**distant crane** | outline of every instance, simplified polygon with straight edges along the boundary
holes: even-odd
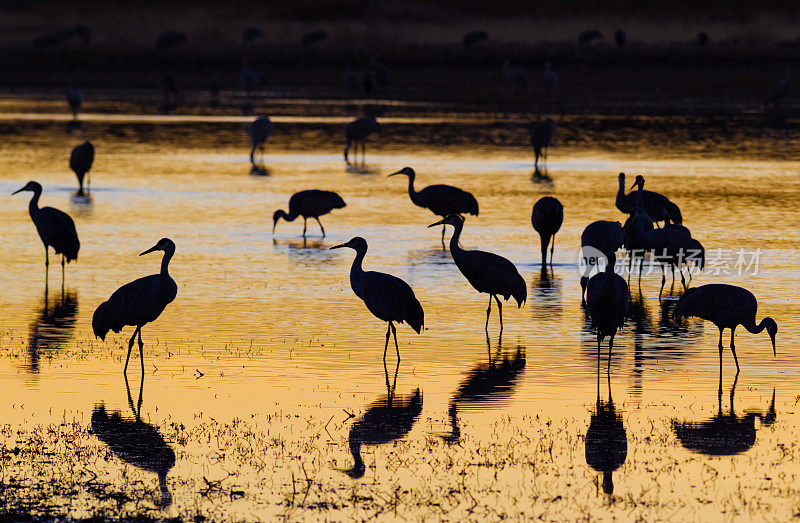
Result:
[[[370,312],[379,319],[388,323],[384,353],[384,363],[391,333],[394,337],[398,361],[400,357],[396,334],[396,329],[393,322],[406,323],[419,334],[424,324],[424,311],[410,286],[399,278],[385,273],[362,270],[362,263],[368,248],[366,240],[361,237],[355,237],[345,243],[331,247],[331,249],[347,247],[356,250],[356,256],[351,267],[350,278],[351,287],[356,296],[362,299]]]
[[[789,88],[791,80],[791,66],[787,64],[783,78],[775,84],[771,85],[766,94],[764,101],[764,106],[775,108],[779,107],[781,102],[785,97]]]
[[[250,45],[259,39],[263,39],[264,35],[263,31],[259,27],[252,26],[245,29],[242,34],[242,44],[245,48]]]
[[[512,262],[505,258],[496,254],[484,251],[462,249],[458,244],[464,221],[459,215],[452,215],[427,227],[432,227],[444,224],[453,226],[455,230],[450,240],[450,251],[456,265],[472,286],[480,293],[489,293],[489,303],[486,314],[486,323],[485,328],[487,333],[492,300],[494,298],[498,306],[500,321],[500,334],[503,330],[502,311],[502,305],[498,296],[502,296],[507,301],[512,295],[520,308],[527,298],[527,288],[524,280]]]
[[[318,217],[329,213],[334,209],[344,208],[346,205],[341,196],[334,192],[323,190],[312,189],[298,192],[291,196],[289,202],[289,214],[282,210],[276,210],[273,215],[273,235],[278,221],[282,218],[290,222],[294,221],[298,216],[302,216],[304,220],[303,236],[305,239],[307,227],[307,218],[314,218],[319,224],[323,239],[326,233]]]
[[[627,37],[625,31],[621,29],[617,29],[614,34],[614,38],[615,42],[618,47],[622,47],[626,44],[627,40]]]
[[[600,220],[591,223],[583,230],[581,237],[581,245],[582,255],[586,266],[580,281],[582,292],[582,305],[585,305],[585,294],[587,285],[589,280],[588,276],[597,260],[597,257],[610,252],[615,253],[625,243],[625,236],[622,227],[618,221],[610,221]]]
[[[427,186],[418,192],[414,190],[415,172],[411,167],[406,167],[388,176],[403,175],[408,176],[408,192],[412,203],[419,207],[426,208],[436,215],[444,218],[452,214],[470,214],[478,217],[479,207],[476,198],[470,193],[454,186],[440,184]],[[442,225],[442,243],[444,247],[445,226]]]
[[[682,215],[680,209],[665,196],[659,193],[642,189],[642,207],[654,223],[663,220],[663,209],[666,209],[672,221],[678,225],[682,224]],[[633,209],[637,207],[637,192],[633,191],[625,195],[625,173],[619,173],[618,178],[619,186],[615,202],[616,206],[620,212],[627,214],[633,214]],[[632,189],[640,184],[644,185],[644,179],[641,175],[637,175],[636,179],[631,188]]]
[[[624,278],[613,272],[616,259],[614,252],[606,252],[607,263],[605,271],[595,275],[588,281],[586,293],[586,302],[587,310],[592,321],[592,327],[596,330],[598,346],[598,359],[600,352],[600,347],[604,337],[610,336],[608,364],[609,371],[614,338],[617,331],[624,324],[629,304],[629,290]]]
[[[348,95],[353,96],[358,92],[359,88],[359,76],[354,70],[351,64],[347,63],[345,71],[342,76],[342,83],[346,90]]]
[[[546,95],[549,99],[552,95],[552,91],[558,80],[558,73],[552,69],[549,61],[545,61],[545,69],[542,75],[542,79]]]
[[[725,284],[708,284],[686,290],[677,303],[673,315],[676,319],[686,316],[700,317],[715,324],[720,332],[718,348],[719,348],[720,374],[722,370],[722,357],[723,347],[722,338],[724,328],[731,329],[731,337],[730,348],[735,360],[738,375],[739,369],[738,359],[736,355],[734,341],[735,329],[740,325],[750,333],[757,334],[766,329],[772,343],[774,357],[776,353],[775,343],[778,326],[775,320],[770,317],[765,317],[758,325],[755,320],[758,306],[756,298],[751,292],[741,287]]]
[[[270,136],[273,130],[273,124],[268,116],[263,116],[256,119],[247,126],[247,133],[251,140],[252,148],[251,146],[250,159],[251,163],[255,168],[256,164],[254,154],[255,156],[256,149],[260,149],[261,159],[263,163],[263,152],[265,143]]]
[[[80,245],[74,222],[68,214],[52,207],[39,207],[38,203],[43,190],[41,184],[30,180],[26,185],[11,195],[24,191],[34,192],[29,203],[29,213],[45,249],[46,255],[45,267],[49,269],[49,247],[53,248],[56,255],[62,254],[62,282],[64,277],[64,264],[77,259]]]
[[[95,150],[93,145],[88,140],[74,147],[70,156],[69,165],[77,177],[79,184],[79,189],[77,194],[80,196],[84,195],[84,176],[89,173],[93,164]],[[87,180],[87,190],[90,185],[91,176]]]
[[[466,33],[463,37],[463,45],[468,48],[473,47],[479,43],[488,39],[489,37],[488,33],[483,30],[474,30]]]
[[[81,108],[83,101],[82,95],[80,91],[71,87],[67,91],[66,96],[68,104],[73,115],[73,119],[76,120],[78,119],[78,114]]]
[[[512,86],[517,94],[524,94],[529,92],[530,88],[530,83],[528,75],[523,69],[511,66],[509,60],[506,60],[502,67],[502,73],[506,82]]]
[[[552,144],[557,130],[557,123],[551,118],[544,119],[530,124],[529,129],[531,144],[534,151],[535,161],[534,166],[536,175],[540,174],[539,165],[539,160],[542,155],[544,163],[546,162],[547,154],[549,148]]]
[[[540,235],[541,247],[541,266],[547,265],[547,249],[552,239],[552,245],[550,249],[550,266],[552,263],[555,241],[555,235],[560,229],[563,222],[563,204],[556,198],[548,196],[544,196],[535,203],[532,210],[531,220],[533,228]]]
[[[160,273],[143,277],[126,284],[115,291],[108,300],[100,304],[93,314],[92,325],[94,335],[104,341],[109,329],[118,334],[127,325],[136,327],[130,340],[123,375],[126,373],[134,341],[138,333],[138,341],[142,374],[144,375],[142,328],[145,324],[155,321],[177,295],[177,285],[168,272],[169,263],[175,252],[175,244],[170,238],[162,238],[154,246],[140,254],[140,256],[155,251],[163,251]]]
[[[367,138],[374,133],[382,134],[382,129],[380,124],[376,120],[374,116],[356,119],[345,126],[345,132],[346,146],[344,150],[344,160],[349,163],[348,155],[351,145],[355,144],[355,154],[357,163],[358,146],[360,142],[362,149],[362,164],[365,160],[365,154],[366,148],[365,143]]]

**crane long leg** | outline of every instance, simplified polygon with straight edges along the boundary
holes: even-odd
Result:
[[[495,300],[497,304],[499,310],[500,328],[500,335],[502,335],[503,327],[502,310],[502,306],[501,302],[497,296],[498,295],[494,295]]]
[[[721,378],[722,368],[722,361],[723,345],[722,340],[723,332],[724,328],[720,328],[719,331],[720,331],[718,347],[719,351],[719,360],[720,376]]]
[[[662,294],[666,279],[665,276],[665,272],[663,264],[661,266],[662,275],[662,279],[661,286],[659,294],[659,300],[661,300]]]
[[[385,363],[387,350],[390,337],[391,329],[391,321],[387,326],[386,339],[384,353],[384,357],[383,355],[384,361],[384,365]]]
[[[303,235],[304,239],[306,237],[307,223],[307,219],[308,218],[304,217],[304,226]]]
[[[137,328],[138,334],[138,343],[140,354],[140,360],[142,375],[142,379],[144,375],[143,349],[143,342],[141,336],[141,327]]]
[[[315,219],[319,225],[322,233],[322,238],[326,237],[325,236],[325,232],[324,228],[321,223],[318,217],[315,217]]]
[[[730,347],[736,364],[737,370],[737,375],[739,372],[740,368],[738,362],[737,356],[736,356],[734,340],[735,327],[731,329],[731,340]]]
[[[615,334],[613,332],[610,336],[609,349],[608,360],[607,373],[611,374],[610,373],[610,364],[612,355],[613,343]]]
[[[125,364],[123,372],[123,374],[126,374],[127,368],[129,361],[133,345],[137,334],[139,330],[139,329],[138,325],[136,329],[135,329],[133,334],[129,341],[129,346]]]
[[[488,335],[488,324],[491,308],[492,299],[492,295],[490,293],[489,297],[489,301],[488,306],[486,313],[486,318],[485,329]]]
[[[63,294],[65,282],[65,257],[62,253],[61,268],[62,266],[62,294]]]
[[[681,276],[681,281],[684,291],[687,289],[686,282],[686,280],[682,271],[682,267],[679,267],[679,271]]]
[[[555,233],[552,238],[552,241],[550,251],[550,261],[549,265],[553,266],[552,265],[553,261],[553,257],[555,242]]]
[[[445,233],[446,225],[443,225],[442,228],[441,242],[443,247],[443,249],[444,251],[446,247],[445,240]]]
[[[391,328],[394,339],[398,361],[399,364],[400,358],[399,350],[398,346],[396,334],[396,328],[391,321],[389,324]]]
[[[252,165],[255,166],[255,163],[254,156],[256,148],[256,144],[254,143],[253,143],[250,154],[250,160]]]
[[[50,268],[49,267],[49,251],[47,245],[45,245],[46,259],[46,267]]]

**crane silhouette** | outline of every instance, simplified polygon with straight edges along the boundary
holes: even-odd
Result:
[[[362,150],[362,163],[364,163],[366,147],[365,143],[367,138],[374,133],[382,134],[382,129],[380,125],[374,117],[365,117],[354,120],[345,126],[345,133],[346,145],[344,151],[344,160],[349,163],[349,152],[351,145],[355,145],[355,154],[357,163],[358,145],[361,144]]]
[[[557,129],[557,123],[551,118],[547,118],[530,124],[529,129],[531,144],[534,151],[535,162],[534,165],[534,174],[540,177],[539,160],[542,156],[545,163],[546,162],[548,149],[552,145]]]
[[[502,71],[503,77],[507,83],[513,87],[514,91],[518,94],[524,94],[529,92],[530,88],[530,83],[528,75],[523,69],[511,66],[509,60],[506,60],[502,67]]]
[[[260,150],[262,163],[263,161],[263,155],[264,145],[271,134],[273,130],[273,124],[267,115],[257,118],[247,126],[247,133],[251,140],[251,147],[250,158],[251,164],[254,168],[256,167],[255,156],[256,149]]]
[[[617,29],[614,34],[614,40],[618,47],[622,47],[626,44],[627,40],[627,36],[625,31],[621,29]]]
[[[478,217],[480,207],[475,197],[470,193],[454,186],[440,184],[428,186],[419,191],[414,190],[415,171],[409,167],[404,168],[387,176],[404,175],[408,177],[408,192],[412,203],[419,207],[426,208],[436,215],[444,218],[452,214],[470,214]],[[442,225],[442,243],[444,247],[445,226]]]
[[[619,187],[616,197],[615,205],[622,212],[626,214],[632,214],[635,208],[642,207],[653,222],[657,222],[662,221],[664,216],[663,210],[665,208],[673,223],[680,225],[683,220],[679,207],[672,202],[665,196],[656,192],[643,189],[644,179],[641,175],[637,175],[636,180],[632,186],[631,189],[641,184],[641,191],[642,205],[637,205],[637,199],[639,196],[635,190],[625,195],[625,173],[618,173]]]
[[[741,287],[725,284],[708,284],[686,290],[677,303],[673,315],[676,318],[691,316],[702,318],[715,324],[719,330],[719,353],[720,375],[722,371],[723,331],[727,328],[731,330],[731,337],[730,348],[734,358],[738,374],[740,369],[735,350],[734,337],[737,326],[742,325],[749,333],[757,334],[766,329],[772,342],[774,357],[776,353],[775,343],[778,326],[775,320],[770,317],[764,317],[760,323],[756,325],[757,300],[751,292]]]
[[[613,252],[606,252],[607,264],[604,272],[596,274],[588,281],[586,293],[586,302],[587,310],[592,321],[592,327],[596,330],[598,353],[599,359],[601,342],[605,336],[610,336],[609,347],[608,367],[609,371],[614,339],[616,332],[624,324],[628,309],[630,296],[628,286],[625,280],[614,272],[616,258]]]
[[[83,98],[81,92],[73,87],[69,87],[67,91],[66,96],[67,102],[73,115],[73,119],[76,120],[78,119],[78,114],[81,108],[83,102]]]
[[[53,248],[56,255],[62,254],[62,283],[64,278],[64,264],[77,260],[80,244],[74,222],[68,214],[52,207],[39,207],[39,200],[42,193],[42,186],[38,182],[29,181],[25,186],[11,194],[13,195],[23,191],[29,191],[33,192],[29,205],[29,213],[45,249],[46,255],[45,265],[47,273],[49,269],[49,247]]]
[[[788,92],[791,80],[791,66],[787,64],[784,75],[780,81],[770,86],[766,94],[764,101],[764,106],[775,108],[779,107],[781,102],[785,97]]]
[[[603,402],[600,395],[599,374],[599,367],[598,365],[597,388],[597,395],[595,410],[591,413],[589,426],[585,438],[585,459],[588,465],[593,469],[603,473],[602,487],[605,494],[614,494],[613,474],[625,461],[627,457],[627,436],[621,413],[617,411],[611,396],[610,374],[607,374],[608,380],[608,402]]]
[[[545,69],[542,75],[542,79],[546,95],[549,99],[552,95],[552,91],[554,87],[558,80],[558,73],[552,69],[549,61],[545,61]]]
[[[337,193],[330,191],[313,189],[297,192],[291,196],[289,202],[289,214],[282,210],[276,210],[273,215],[273,235],[278,221],[282,218],[290,222],[294,221],[298,216],[303,216],[304,222],[303,237],[306,238],[307,218],[314,218],[319,224],[323,239],[325,236],[325,231],[319,219],[320,216],[330,213],[334,209],[344,208],[346,205],[343,199]]]
[[[84,195],[84,177],[90,171],[93,164],[95,151],[94,147],[88,140],[74,147],[70,156],[69,165],[77,177],[79,184],[79,188],[77,194],[80,196]],[[90,183],[90,176],[87,181],[87,190]]]
[[[692,282],[692,273],[689,266],[690,262],[695,264],[702,271],[705,265],[705,251],[704,247],[697,239],[693,238],[690,229],[682,225],[671,223],[669,212],[664,208],[664,228],[678,231],[690,237],[690,248],[688,252],[681,260],[681,265],[686,264],[689,277],[689,281]]]
[[[142,328],[145,324],[155,321],[177,295],[177,285],[168,272],[169,263],[175,252],[175,244],[171,239],[163,238],[154,246],[140,254],[140,256],[155,251],[163,251],[160,273],[143,277],[126,284],[115,291],[108,300],[100,304],[93,314],[92,325],[94,335],[104,341],[109,329],[118,334],[127,324],[136,327],[130,340],[123,375],[126,373],[134,341],[138,333],[138,341],[142,374],[144,375]]]
[[[427,227],[432,227],[444,224],[453,226],[455,230],[450,240],[450,251],[456,266],[478,293],[489,293],[489,303],[487,308],[485,329],[487,333],[492,301],[493,297],[498,305],[500,324],[500,334],[503,330],[502,311],[502,305],[498,296],[502,296],[507,301],[512,295],[520,308],[527,298],[527,288],[524,280],[512,262],[505,258],[493,253],[477,250],[464,250],[458,244],[463,227],[463,218],[458,215],[451,215],[444,219]]]
[[[347,247],[356,250],[356,256],[352,264],[350,274],[350,281],[352,290],[365,304],[370,312],[379,319],[388,323],[384,353],[384,362],[386,357],[390,335],[393,333],[397,355],[399,362],[400,357],[396,334],[396,329],[393,322],[406,323],[419,334],[424,324],[424,311],[410,286],[401,279],[389,274],[373,271],[364,271],[361,266],[368,248],[366,240],[361,237],[355,237],[345,243],[331,247],[331,249]]]
[[[550,266],[552,263],[555,241],[555,235],[560,229],[563,222],[563,206],[560,201],[556,198],[548,196],[544,196],[535,203],[532,210],[531,220],[534,230],[540,235],[541,249],[541,266],[547,265],[547,251],[548,245],[552,244],[550,248]]]
[[[592,269],[597,262],[597,257],[609,252],[614,253],[622,246],[625,241],[625,236],[622,227],[618,221],[612,221],[601,220],[590,223],[584,230],[581,236],[581,247],[582,255],[585,265],[584,271],[580,281],[582,293],[582,305],[585,305],[585,297],[586,289]]]

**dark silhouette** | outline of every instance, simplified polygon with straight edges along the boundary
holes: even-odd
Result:
[[[215,71],[211,77],[208,84],[209,100],[209,108],[215,109],[220,106],[220,102],[221,84],[218,73]]]
[[[38,203],[42,192],[42,187],[38,182],[29,181],[26,185],[11,195],[24,191],[32,191],[33,195],[29,203],[29,213],[45,249],[46,255],[46,272],[49,272],[49,247],[53,248],[56,255],[62,254],[62,283],[64,279],[64,264],[77,259],[80,245],[74,222],[68,214],[52,207],[39,207]]]
[[[273,124],[267,115],[257,118],[247,126],[247,133],[251,140],[251,147],[250,158],[251,164],[254,168],[256,167],[255,156],[256,149],[259,149],[261,157],[261,161],[263,162],[263,156],[264,146],[267,140],[270,136],[273,130]]]
[[[169,71],[162,73],[160,80],[162,92],[162,101],[159,110],[161,113],[168,114],[177,108],[181,100],[181,94],[175,76]]]
[[[417,192],[414,188],[415,172],[411,167],[405,167],[399,171],[388,176],[403,175],[408,176],[408,192],[412,203],[419,207],[426,208],[436,215],[444,218],[452,214],[470,214],[478,217],[480,207],[475,197],[470,193],[454,186],[440,184],[428,186]],[[442,243],[444,247],[445,225],[442,229]]]
[[[176,46],[184,43],[187,41],[187,37],[185,33],[174,30],[169,30],[160,34],[156,39],[155,44],[157,49],[161,50]]]
[[[66,96],[67,102],[73,115],[73,119],[76,120],[78,119],[78,114],[81,108],[83,100],[82,95],[80,91],[71,87],[66,91]]]
[[[557,129],[557,125],[551,117],[546,119],[530,124],[529,130],[530,134],[531,144],[534,151],[535,160],[534,167],[534,174],[540,177],[541,173],[539,167],[539,160],[543,155],[543,161],[546,163],[548,149],[552,145]]]
[[[627,437],[621,413],[617,412],[611,396],[610,375],[608,375],[608,402],[603,402],[600,397],[599,376],[599,360],[598,358],[597,396],[595,409],[591,414],[590,422],[585,439],[585,458],[587,463],[592,469],[603,473],[602,489],[605,494],[612,495],[614,487],[612,474],[625,462],[627,456]]]
[[[642,206],[637,205],[638,193],[633,191],[625,195],[625,173],[619,173],[619,187],[616,198],[616,207],[622,212],[626,214],[633,214],[633,210],[638,207],[642,207],[653,222],[657,222],[662,221],[664,216],[663,209],[666,209],[669,216],[672,222],[679,225],[683,222],[682,215],[679,208],[665,196],[659,193],[647,190],[643,190],[644,179],[641,175],[637,176],[635,181],[631,189],[641,184],[642,196]]]
[[[728,414],[724,414],[722,408],[722,384],[720,380],[718,392],[718,411],[716,415],[705,421],[695,422],[672,420],[672,429],[681,445],[688,449],[705,455],[720,456],[734,455],[742,453],[748,450],[755,444],[756,436],[755,419],[759,418],[763,426],[770,426],[776,421],[775,400],[775,391],[773,390],[771,402],[766,412],[748,412],[743,416],[736,415],[734,409],[735,388],[737,380],[735,379],[730,392],[730,410]]]
[[[472,286],[480,293],[489,293],[489,304],[487,309],[485,329],[487,333],[492,300],[494,298],[498,306],[500,321],[500,334],[503,330],[502,311],[502,305],[498,296],[502,296],[507,301],[512,295],[520,308],[527,299],[527,288],[524,280],[512,262],[505,258],[493,253],[477,250],[464,250],[458,244],[463,227],[463,219],[458,215],[452,215],[427,227],[432,227],[444,224],[452,225],[455,230],[450,240],[450,251],[456,265]]]
[[[489,36],[487,32],[483,30],[474,30],[466,33],[463,37],[463,45],[468,48],[474,46],[483,41],[487,40]]]
[[[344,87],[346,91],[349,96],[353,96],[357,94],[359,90],[359,77],[353,68],[352,64],[348,63],[342,76],[342,82]]]
[[[248,27],[243,31],[242,36],[242,42],[243,46],[247,46],[259,39],[263,39],[264,35],[263,31],[257,27]]]
[[[313,189],[297,192],[291,196],[289,202],[289,214],[282,210],[276,210],[273,215],[273,235],[278,221],[282,218],[290,222],[294,221],[298,216],[302,216],[304,220],[304,225],[303,236],[305,239],[307,226],[307,218],[314,218],[319,224],[323,239],[325,236],[325,231],[319,219],[320,216],[330,213],[334,209],[344,208],[346,205],[343,199],[337,193],[330,191]]]
[[[367,138],[374,133],[382,134],[382,129],[380,125],[373,116],[372,117],[360,118],[351,122],[345,126],[345,132],[346,146],[344,150],[344,160],[349,163],[348,155],[351,145],[355,144],[355,155],[357,163],[358,147],[360,142],[362,149],[362,163],[364,163],[366,147],[365,143]]]
[[[542,78],[546,96],[549,98],[552,96],[552,90],[557,82],[558,80],[558,73],[552,69],[549,61],[545,61],[545,69],[543,73]]]
[[[33,46],[37,49],[42,49],[62,44],[76,37],[83,41],[83,44],[87,46],[91,44],[91,29],[87,26],[83,24],[77,24],[76,26],[68,28],[64,28],[56,30],[50,33],[46,33],[38,36],[33,40]]]
[[[586,294],[586,302],[587,310],[592,321],[592,328],[596,330],[597,339],[598,359],[600,355],[600,346],[604,336],[609,336],[609,358],[608,365],[609,371],[614,338],[617,331],[624,324],[629,304],[629,289],[625,279],[615,273],[614,268],[616,258],[613,252],[606,253],[607,263],[605,271],[594,275],[588,282]]]
[[[621,47],[625,45],[627,41],[627,37],[625,31],[621,29],[617,29],[614,34],[614,38],[615,42],[618,47]]]
[[[362,262],[366,254],[368,246],[366,240],[360,237],[354,237],[349,242],[331,247],[333,249],[347,247],[356,250],[356,256],[352,264],[350,274],[350,281],[352,290],[365,304],[370,312],[379,319],[388,323],[384,353],[384,362],[391,332],[394,336],[398,362],[400,358],[395,329],[393,322],[406,323],[419,334],[424,324],[424,312],[411,287],[401,279],[385,273],[370,271],[365,272],[362,268]]]
[[[581,239],[582,256],[585,264],[584,272],[580,280],[582,295],[582,305],[585,305],[585,296],[586,288],[592,268],[597,264],[597,257],[609,252],[614,253],[623,245],[625,238],[622,227],[619,222],[601,220],[590,223],[582,232]]]
[[[598,40],[602,39],[602,33],[598,30],[584,30],[579,34],[578,39],[578,44],[580,47],[589,46],[594,40]]]
[[[552,270],[552,267],[542,265],[538,274],[533,274],[531,282],[531,308],[534,319],[548,321],[556,317],[560,317],[562,313],[562,283],[560,278],[556,277]]]
[[[301,47],[306,48],[316,44],[328,38],[329,36],[327,32],[323,30],[314,30],[303,35],[301,41]]]
[[[736,355],[734,342],[735,328],[740,325],[750,333],[757,334],[766,329],[772,342],[774,357],[776,353],[775,342],[778,326],[774,319],[770,317],[764,317],[760,323],[756,325],[757,300],[751,292],[743,288],[725,284],[709,284],[686,290],[677,303],[673,314],[676,319],[686,316],[694,316],[710,321],[716,325],[720,333],[718,346],[719,350],[720,375],[722,371],[722,357],[723,347],[722,338],[724,328],[731,329],[731,341],[730,346],[736,365],[738,375],[739,369],[738,359]]]
[[[172,504],[172,496],[166,483],[166,476],[176,462],[175,453],[155,426],[141,421],[140,412],[142,399],[141,392],[143,381],[140,386],[138,409],[134,409],[129,386],[126,378],[126,386],[128,390],[128,400],[135,417],[134,419],[125,419],[120,412],[107,413],[104,403],[94,406],[91,421],[91,428],[96,437],[109,446],[112,453],[122,460],[138,468],[157,473],[161,497],[157,505],[163,508]]]
[[[694,263],[702,271],[705,265],[705,250],[702,244],[691,235],[691,231],[686,226],[671,223],[669,214],[665,208],[663,212],[664,218],[664,228],[678,231],[690,237],[690,249],[682,259],[681,264],[686,264],[689,277],[689,281],[692,282],[692,275],[689,264]]]
[[[706,47],[709,43],[710,40],[708,34],[705,32],[700,32],[696,35],[695,42],[696,44],[701,47]]]
[[[523,69],[511,66],[509,60],[506,60],[502,67],[502,73],[506,82],[511,85],[517,94],[524,94],[530,92],[530,83],[528,75]]]
[[[395,381],[390,387],[387,370],[386,378],[387,388],[387,394],[370,404],[362,415],[352,426],[349,433],[349,448],[354,460],[353,468],[342,471],[354,479],[364,477],[365,465],[361,455],[361,445],[382,445],[401,438],[408,434],[422,411],[423,399],[421,391],[418,387],[410,396],[395,396],[395,389],[397,373],[395,371]]]
[[[387,66],[379,62],[377,55],[373,55],[370,59],[367,65],[367,72],[372,77],[375,86],[381,89],[388,87],[390,83],[388,68]]]
[[[70,155],[69,165],[77,177],[79,184],[77,195],[84,196],[84,177],[91,169],[93,163],[95,150],[93,146],[88,140],[74,147]],[[90,186],[90,176],[87,181],[87,187]]]
[[[535,203],[532,210],[531,220],[534,230],[540,235],[541,251],[541,262],[542,266],[547,265],[547,249],[552,239],[552,244],[550,248],[550,265],[552,265],[555,240],[555,235],[560,229],[563,222],[563,206],[560,201],[556,198],[548,196],[544,196]]]
[[[134,341],[138,333],[138,341],[142,374],[144,375],[142,328],[145,324],[155,321],[169,303],[173,301],[177,294],[177,285],[168,272],[169,263],[175,252],[175,244],[171,239],[162,238],[156,245],[141,253],[140,256],[155,251],[164,251],[160,273],[140,278],[124,285],[115,291],[108,300],[100,304],[93,314],[92,325],[94,335],[104,341],[109,330],[119,333],[127,325],[136,327],[130,340],[123,375],[126,372]]]
[[[46,283],[42,308],[37,314],[35,321],[31,324],[28,343],[29,361],[28,370],[34,373],[39,371],[39,359],[43,354],[48,355],[64,347],[72,335],[74,330],[78,308],[77,293],[62,290],[60,298],[55,300],[51,303],[48,297],[48,287]]]
[[[778,108],[781,102],[785,97],[789,89],[791,78],[791,66],[787,64],[784,75],[781,80],[770,86],[764,98],[764,106],[770,108]]]

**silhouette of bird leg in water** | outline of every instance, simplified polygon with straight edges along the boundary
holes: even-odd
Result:
[[[138,400],[135,407],[134,405],[127,376],[128,375],[124,375],[124,380],[126,385],[127,393],[127,397],[129,405],[137,421],[141,420],[140,419],[140,414],[141,408],[143,401],[143,394],[144,374],[142,374],[140,380],[140,387],[139,391]]]

